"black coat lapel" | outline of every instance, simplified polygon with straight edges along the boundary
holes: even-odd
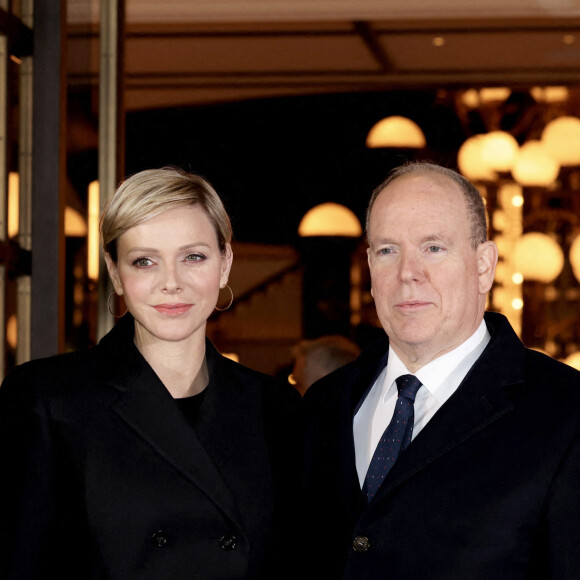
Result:
[[[405,452],[399,458],[375,497],[375,501],[383,497],[407,479],[512,410],[513,406],[508,396],[506,387],[523,382],[523,362],[524,350],[519,340],[508,325],[492,316],[486,319],[492,336],[492,340],[480,358],[474,365],[456,391],[429,422]],[[495,370],[501,369],[501,378]]]
[[[186,420],[170,394],[133,344],[133,319],[128,316],[117,325],[100,343],[101,366],[105,381],[118,390],[119,394],[113,405],[113,409],[136,433],[150,444],[152,448],[182,473],[206,495],[229,518],[239,527],[243,529],[233,496],[214,461],[194,431]]]

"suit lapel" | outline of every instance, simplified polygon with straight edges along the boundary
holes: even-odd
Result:
[[[375,502],[386,496],[410,477],[493,423],[512,410],[513,406],[507,394],[506,388],[523,381],[522,369],[524,352],[518,338],[509,327],[503,328],[499,337],[491,326],[492,341],[462,382],[458,389],[438,411],[404,453],[399,458],[375,497]],[[501,369],[501,378],[496,372]]]
[[[225,514],[242,529],[241,522],[234,499],[215,463],[192,428],[182,414],[172,397],[153,371],[130,341],[123,340],[119,331],[107,337],[108,341],[103,345],[102,368],[106,383],[118,390],[119,394],[112,406],[114,411],[142,438],[162,457],[177,469],[204,493]]]
[[[363,507],[366,501],[361,491],[356,465],[353,432],[353,421],[354,417],[378,376],[386,364],[388,356],[388,342],[386,338],[377,342],[372,348],[361,355],[353,365],[353,373],[350,377],[348,388],[344,390],[340,407],[340,421],[337,459],[340,465],[338,487],[342,494],[345,505],[349,510],[354,507],[357,512]]]

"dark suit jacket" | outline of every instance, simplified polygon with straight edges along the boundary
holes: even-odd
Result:
[[[195,431],[186,420],[173,399],[133,344],[133,319],[128,315],[92,350],[27,363],[13,370],[0,389],[1,461],[2,466],[0,508],[0,577],[21,580],[32,578],[146,580],[272,578],[285,575],[268,567],[277,562],[276,550],[282,541],[278,532],[287,528],[286,514],[292,511],[293,486],[297,473],[300,398],[289,386],[287,390],[266,381],[267,377],[222,357],[208,341],[207,358],[210,378]]]
[[[485,317],[492,339],[461,385],[401,455],[370,505],[362,496],[356,471],[352,424],[354,409],[384,362],[389,341],[382,341],[355,361],[312,386],[305,399],[310,416],[306,481],[311,527],[317,537],[310,544],[307,578],[318,580],[344,578],[360,580],[451,579],[487,580],[533,578],[580,579],[580,373],[539,353],[525,349],[503,316],[489,313]]]

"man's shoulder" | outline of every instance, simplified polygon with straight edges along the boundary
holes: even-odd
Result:
[[[386,363],[386,358],[388,351],[388,339],[385,337],[375,341],[361,352],[357,359],[337,369],[319,380],[308,389],[305,396],[305,401],[310,404],[324,403],[325,400],[337,401],[349,394],[353,388],[369,385],[377,373]]]

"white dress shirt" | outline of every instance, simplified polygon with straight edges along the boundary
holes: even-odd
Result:
[[[414,375],[423,383],[416,396],[414,407],[414,425],[412,439],[416,436],[445,402],[456,390],[470,369],[488,344],[491,337],[483,320],[479,327],[471,337],[455,349],[435,359],[418,370]],[[395,381],[402,374],[412,374],[389,346],[388,363],[380,374],[354,417],[353,430],[357,471],[361,489],[374,451],[393,415],[398,393]]]

